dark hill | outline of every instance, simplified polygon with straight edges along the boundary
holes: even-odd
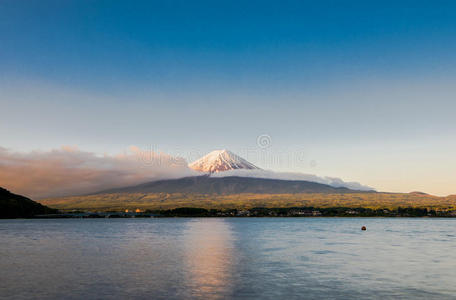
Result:
[[[187,177],[178,179],[160,180],[129,187],[106,190],[96,194],[109,193],[181,193],[204,194],[219,194],[223,195],[230,194],[248,193],[263,194],[279,194],[302,193],[344,193],[361,192],[348,189],[343,187],[337,188],[327,185],[308,181],[282,180],[231,176],[233,177],[222,177],[197,176],[193,177]]]
[[[23,196],[14,194],[5,189],[0,187],[0,218],[26,218],[41,214],[50,214],[57,213],[57,210],[49,208],[38,203],[30,199]]]

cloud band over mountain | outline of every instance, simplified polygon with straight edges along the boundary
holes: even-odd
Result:
[[[16,152],[0,147],[0,185],[12,191],[37,199],[48,197],[88,194],[108,189],[128,186],[161,179],[169,179],[206,174],[195,171],[189,168],[185,159],[162,153],[157,153],[150,151],[142,151],[134,146],[130,147],[126,153],[117,155],[98,155],[94,153],[80,150],[76,147],[65,147],[49,151]],[[212,174],[211,176],[221,177],[229,176],[252,177],[274,179],[311,181],[330,185],[336,187],[345,187],[358,190],[373,190],[356,182],[345,182],[339,178],[323,177],[308,174],[279,172],[258,169],[256,170],[231,170]]]
[[[216,177],[225,177],[230,176],[249,177],[270,179],[289,180],[293,180],[308,181],[315,182],[328,185],[335,187],[345,187],[351,189],[365,191],[370,191],[375,189],[368,186],[363,185],[357,182],[346,182],[339,178],[333,177],[321,177],[316,175],[300,173],[290,172],[278,172],[267,170],[257,169],[252,170],[231,170],[223,172],[216,173],[212,173],[211,176]]]

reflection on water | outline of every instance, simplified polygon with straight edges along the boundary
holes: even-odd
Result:
[[[233,238],[230,226],[224,219],[209,219],[205,220],[197,219],[187,223],[187,227],[185,231],[185,253],[186,279],[193,295],[201,299],[220,299],[225,298],[230,293],[232,286],[232,280],[231,275],[233,272],[232,267],[234,258],[232,246]]]
[[[14,220],[0,220],[0,299],[245,299],[454,299],[456,271],[456,220],[450,219],[283,218],[201,219],[172,219]],[[361,225],[367,225],[368,231],[360,231]]]

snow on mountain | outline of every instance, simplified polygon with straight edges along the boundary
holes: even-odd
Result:
[[[254,165],[237,155],[227,150],[215,150],[203,157],[188,165],[190,168],[196,170],[196,171],[213,173],[231,170],[244,169],[250,170],[261,169]]]

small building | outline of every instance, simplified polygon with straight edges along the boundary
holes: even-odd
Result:
[[[247,210],[239,210],[241,211],[237,211],[237,216],[250,216],[250,212]]]

